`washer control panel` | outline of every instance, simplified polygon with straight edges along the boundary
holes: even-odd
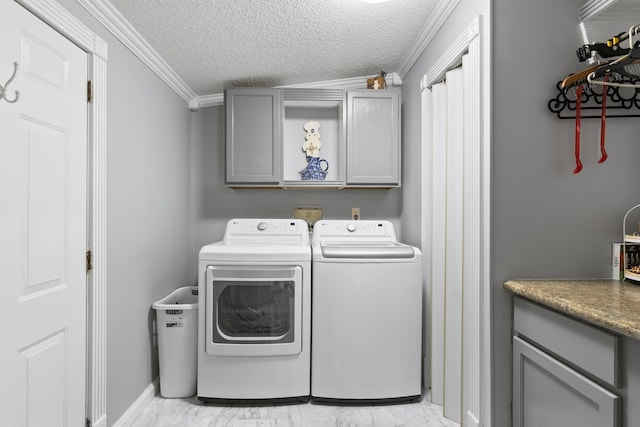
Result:
[[[315,223],[313,234],[313,240],[320,240],[333,239],[343,237],[346,239],[359,237],[382,241],[396,241],[396,237],[393,225],[389,221],[383,220],[379,221],[371,220],[361,220],[357,221],[347,220],[322,220]]]

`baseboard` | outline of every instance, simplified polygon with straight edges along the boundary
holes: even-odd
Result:
[[[480,423],[478,419],[478,418],[468,411],[467,410],[466,416],[466,420],[464,420],[464,424],[465,426],[474,427],[480,427]]]
[[[91,427],[107,427],[107,419],[106,415],[104,415],[98,420],[94,420],[91,425]]]
[[[140,395],[123,414],[111,427],[130,427],[133,423],[146,408],[155,396],[159,394],[159,378],[156,378]]]
[[[425,390],[430,388],[430,358],[426,356],[424,357],[423,358],[423,381],[422,386]]]

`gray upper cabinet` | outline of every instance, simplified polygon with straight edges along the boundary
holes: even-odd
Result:
[[[234,88],[225,90],[226,126],[226,184],[259,185],[277,185],[281,182],[282,168],[282,98],[280,90],[267,88]]]
[[[396,186],[400,185],[400,93],[392,90],[348,91],[347,96],[347,158],[346,185]]]
[[[275,186],[287,187],[374,187],[381,188],[398,187],[400,183],[400,92],[392,90],[367,90],[345,91],[340,89],[264,88],[233,88],[225,90],[226,133],[226,185],[234,187]],[[310,164],[302,148],[306,138],[304,126],[309,121],[318,121],[322,144],[319,153],[320,164],[325,174],[324,179],[309,178],[305,173]]]

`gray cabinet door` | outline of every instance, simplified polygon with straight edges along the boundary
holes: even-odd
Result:
[[[277,184],[281,181],[282,169],[281,151],[282,143],[282,98],[280,89],[260,88],[232,88],[225,91],[226,133],[226,178],[227,184]]]
[[[550,427],[615,427],[619,425],[621,398],[573,370],[546,353],[517,337],[513,337],[513,427],[545,426]]]
[[[347,99],[347,185],[399,185],[400,181],[400,96],[399,92],[388,90],[348,91]]]

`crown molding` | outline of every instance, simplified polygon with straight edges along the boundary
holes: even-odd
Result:
[[[427,21],[421,32],[419,33],[405,58],[400,64],[398,72],[401,78],[405,77],[437,33],[446,20],[451,14],[461,0],[442,0],[436,6],[434,12]]]
[[[224,101],[224,93],[218,93],[216,94],[198,96],[194,97],[189,103],[189,108],[192,112],[202,108],[217,106],[223,105]]]
[[[137,57],[146,65],[186,102],[188,103],[197,96],[191,89],[160,56],[119,12],[106,0],[76,0],[92,15],[109,31],[118,39]]]
[[[278,86],[280,88],[313,88],[336,89],[350,90],[361,89],[366,89],[366,79],[373,76],[362,76],[358,77],[330,80],[298,84]],[[189,108],[193,111],[203,108],[217,106],[224,104],[224,94],[211,94],[213,95],[196,96],[189,104]],[[385,79],[387,86],[398,86],[402,85],[402,79],[395,72],[386,74]]]
[[[617,0],[589,0],[582,5],[579,9],[579,21],[581,22],[596,16],[601,12],[606,9],[610,6],[617,2]]]

